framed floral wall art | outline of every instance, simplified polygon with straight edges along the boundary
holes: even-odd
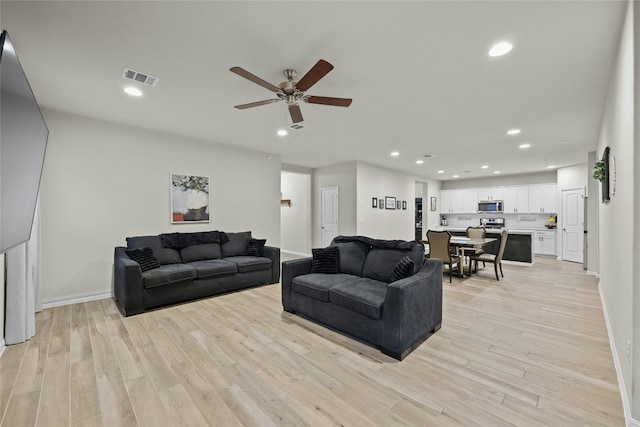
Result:
[[[203,176],[171,174],[171,223],[178,223],[209,222],[209,209],[210,205],[209,188],[209,176]]]

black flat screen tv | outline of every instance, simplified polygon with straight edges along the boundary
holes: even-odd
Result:
[[[37,102],[8,35],[6,31],[2,31],[0,47],[0,217],[0,253],[29,240],[33,222],[49,132]]]

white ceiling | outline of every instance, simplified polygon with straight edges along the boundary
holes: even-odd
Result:
[[[1,1],[0,10],[2,28],[8,30],[40,106],[101,119],[278,154],[284,163],[313,168],[355,160],[360,160],[434,179],[447,180],[457,173],[462,178],[490,176],[495,169],[507,174],[542,171],[550,164],[560,167],[585,162],[587,152],[594,150],[627,1],[499,1],[257,2],[171,1],[153,2]],[[299,78],[322,57],[336,67],[306,94],[353,98],[350,108],[302,104],[307,132],[291,132],[287,138],[276,137],[276,130],[291,122],[283,102],[245,110],[233,109],[234,105],[272,98],[273,93],[228,71],[237,65],[276,85],[284,80],[283,69],[296,68]],[[156,88],[145,88],[142,98],[130,98],[121,90],[130,83],[120,76],[126,66],[161,78]],[[509,39],[515,47],[507,56],[492,58],[486,54],[493,42]],[[520,136],[506,136],[507,129],[522,128]],[[428,153],[434,156],[418,166],[414,162]],[[523,141],[532,144],[528,151],[517,149]],[[401,153],[396,159],[388,155],[394,149]]]

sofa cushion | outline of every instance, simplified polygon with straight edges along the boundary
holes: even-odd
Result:
[[[160,266],[159,268],[147,271],[142,274],[144,288],[150,288],[170,284],[193,280],[197,279],[197,272],[195,267],[185,264],[171,264]]]
[[[210,243],[208,244],[202,244],[190,246],[184,248],[180,250],[180,254],[183,262],[187,263],[196,261],[218,259],[222,258],[221,248],[219,243]]]
[[[130,249],[124,250],[128,257],[139,264],[142,272],[150,270],[156,268],[161,267],[154,255],[152,249],[148,247],[143,248]]]
[[[236,274],[238,270],[237,264],[227,261],[219,259],[212,259],[210,260],[203,260],[191,262],[187,264],[196,268],[198,278],[207,278],[216,276]]]
[[[235,256],[240,256],[244,255],[248,242],[251,237],[251,231],[245,232],[225,233],[229,240],[228,242],[221,244],[222,254],[223,258]]]
[[[329,296],[331,303],[336,305],[358,313],[375,320],[380,320],[382,313],[382,307],[386,298],[387,288],[387,284],[383,282],[366,278],[360,278],[356,280],[346,283],[338,284],[329,290]]]
[[[162,241],[160,235],[154,236],[145,236],[127,237],[126,240],[128,249],[133,249],[146,247],[150,247],[159,263],[162,265],[180,263],[182,262],[179,252],[177,250],[163,247]]]
[[[321,301],[326,302],[330,302],[329,294],[329,290],[339,284],[351,282],[361,278],[357,276],[339,273],[337,274],[320,274],[312,273],[295,277],[292,282],[292,290],[302,295]]]
[[[263,257],[241,256],[235,256],[231,257],[227,257],[222,260],[235,263],[239,273],[244,273],[261,270],[267,269],[271,269],[272,265],[272,262],[270,258]]]
[[[362,271],[367,254],[369,250],[369,246],[362,242],[356,241],[351,242],[332,242],[331,245],[337,247],[339,251],[338,261],[339,265],[339,271],[342,273],[351,274],[359,276],[362,276]]]
[[[264,247],[266,243],[266,239],[257,239],[251,238],[248,242],[244,255],[250,256],[254,256],[263,257],[264,255]]]
[[[414,274],[414,263],[412,259],[408,256],[403,256],[394,267],[391,276],[390,281],[393,282],[403,279],[410,276]]]
[[[338,259],[339,255],[339,249],[336,247],[329,247],[325,248],[312,248],[312,260],[311,273],[337,274],[339,271],[339,263]]]

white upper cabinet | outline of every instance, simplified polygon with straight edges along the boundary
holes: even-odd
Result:
[[[504,190],[504,205],[503,207],[504,213],[529,213],[529,187],[525,186],[517,187],[506,187]]]
[[[557,186],[554,184],[546,184],[542,185],[529,186],[529,213],[557,213]]]
[[[478,188],[478,201],[498,201],[504,199],[504,189],[501,187],[489,187],[485,188]]]
[[[477,213],[477,203],[478,199],[477,194],[477,190],[473,189],[462,189],[460,190],[442,190],[440,194],[440,204],[441,208],[440,210],[441,214],[454,213]]]

